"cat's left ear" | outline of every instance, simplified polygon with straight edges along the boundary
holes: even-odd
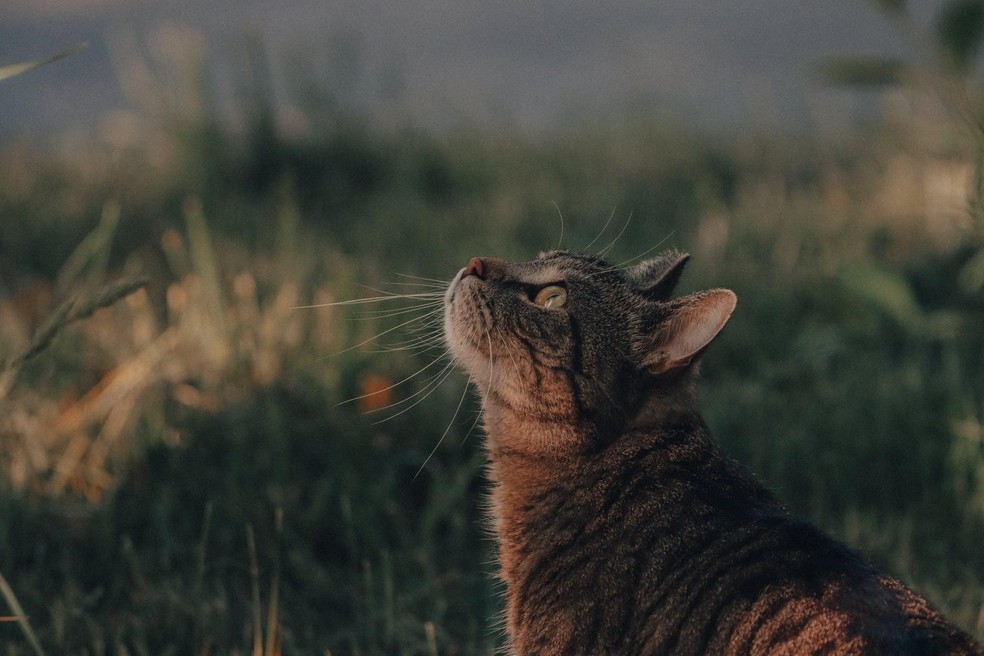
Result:
[[[658,301],[665,301],[669,299],[680,279],[684,268],[689,259],[690,255],[673,250],[642,262],[628,271],[627,275],[637,288],[651,300]]]
[[[661,374],[690,364],[710,343],[724,327],[736,306],[737,296],[731,291],[724,288],[694,293],[674,300],[660,307],[660,320],[650,335],[642,335],[636,346],[639,363],[653,374]]]

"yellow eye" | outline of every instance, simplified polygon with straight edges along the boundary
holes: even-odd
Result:
[[[567,297],[567,293],[565,289],[559,286],[552,285],[542,288],[533,299],[533,303],[544,308],[559,308],[566,304]]]

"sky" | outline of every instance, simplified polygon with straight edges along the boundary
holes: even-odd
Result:
[[[211,74],[210,87],[221,103],[234,95],[249,41],[260,39],[267,53],[278,98],[288,101],[290,82],[304,75],[319,84],[359,98],[398,98],[399,110],[420,124],[446,128],[470,122],[538,130],[579,115],[612,116],[630,106],[714,125],[739,125],[760,117],[790,126],[825,120],[844,110],[844,92],[823,88],[811,73],[815,60],[832,55],[902,53],[905,49],[891,24],[866,0],[799,2],[795,0],[539,0],[457,0],[155,0],[5,0],[0,13],[0,65],[43,58],[86,41],[90,47],[82,53],[3,83],[0,87],[0,135],[41,134],[55,130],[93,128],[109,111],[149,100],[137,97],[126,72],[141,56],[154,63],[166,52],[174,61],[191,52],[201,52]],[[910,2],[922,20],[931,15],[938,0]],[[158,85],[181,87],[181,81],[158,73]]]

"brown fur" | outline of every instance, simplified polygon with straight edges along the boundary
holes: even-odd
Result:
[[[896,580],[875,571],[851,550],[788,514],[770,492],[717,449],[695,406],[694,363],[731,315],[736,298],[725,289],[669,299],[687,257],[671,252],[623,274],[598,259],[553,251],[529,263],[513,264],[492,258],[475,259],[455,278],[446,295],[446,335],[453,353],[482,394],[492,488],[491,513],[499,545],[500,574],[506,585],[506,627],[511,654],[984,654],[982,648]],[[532,302],[538,290],[557,284],[566,290],[566,301],[557,307],[540,307]]]

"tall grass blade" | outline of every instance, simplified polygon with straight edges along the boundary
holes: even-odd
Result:
[[[112,305],[121,299],[146,286],[147,281],[143,279],[118,281],[105,286],[84,299],[71,298],[60,305],[50,314],[36,333],[29,346],[22,352],[6,362],[0,361],[0,399],[4,398],[12,386],[20,367],[47,349],[60,332],[71,323],[89,317],[99,309]]]
[[[12,589],[4,577],[0,573],[0,591],[11,610],[15,613],[16,619],[27,639],[38,656],[44,656],[44,652],[35,634],[25,613]]]
[[[58,274],[58,286],[63,289],[68,288],[85,273],[89,283],[104,279],[108,265],[111,244],[122,212],[119,202],[110,201],[104,205],[98,224],[79,244],[63,264]]]
[[[270,598],[268,607],[267,628],[267,637],[264,656],[279,656],[280,652],[279,617],[280,558],[279,548],[283,530],[283,508],[278,508],[276,512],[276,534],[278,547],[274,564],[274,571],[271,582]]]
[[[89,317],[99,309],[112,305],[121,299],[147,285],[146,279],[118,281],[105,286],[86,298],[80,300],[76,298],[67,300],[52,313],[37,332],[30,345],[25,351],[11,360],[8,366],[18,366],[33,358],[46,349],[60,332],[71,323]]]
[[[2,66],[0,66],[0,81],[19,75],[26,73],[39,67],[68,57],[88,48],[88,42],[83,42],[77,46],[68,50],[63,51],[47,59]]]
[[[429,656],[438,656],[438,650],[436,638],[436,631],[433,622],[427,621],[424,626],[427,648],[427,652]]]
[[[217,260],[201,199],[193,197],[185,201],[184,210],[188,233],[188,240],[191,258],[194,268],[201,278],[204,286],[208,308],[213,314],[213,318],[217,321],[221,321],[224,314],[225,303]]]
[[[263,656],[262,610],[260,597],[259,570],[254,535],[252,525],[247,525],[247,537],[249,554],[252,596],[253,632],[252,656]]]

